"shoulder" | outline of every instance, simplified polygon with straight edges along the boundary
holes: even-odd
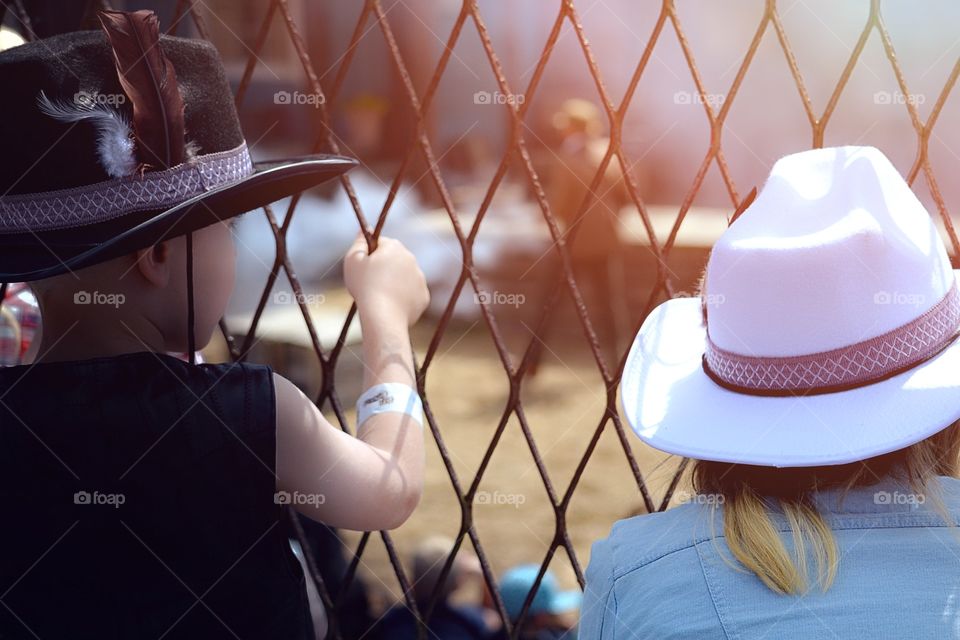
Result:
[[[723,535],[722,510],[695,503],[688,503],[664,511],[634,517],[615,522],[608,537],[597,541],[592,545],[589,572],[597,578],[601,572],[607,580],[612,582],[626,574],[673,556],[681,555],[685,552],[695,553],[695,546],[699,543]]]
[[[224,382],[234,382],[270,380],[272,369],[269,365],[244,362],[212,363],[192,364],[178,358],[163,354],[164,360],[169,363],[172,370],[180,369],[187,376],[199,381],[217,384]]]
[[[311,440],[316,429],[316,420],[304,419],[316,411],[316,407],[311,399],[306,396],[301,389],[292,382],[279,374],[271,372],[271,385],[274,392],[276,421],[279,430],[298,434],[298,438],[306,438],[305,442]]]
[[[243,362],[190,364],[173,356],[162,356],[170,371],[189,388],[189,392],[183,391],[187,404],[205,407],[206,411],[201,410],[201,416],[212,414],[221,418],[219,422],[236,432],[256,433],[261,432],[273,432],[275,426],[276,400],[272,368],[268,365]]]
[[[720,508],[694,503],[687,503],[662,512],[634,517],[615,523],[608,537],[594,543],[587,572],[581,630],[587,630],[588,637],[607,638],[623,634],[635,637],[662,637],[665,628],[676,629],[679,620],[684,620],[684,629],[712,629],[715,620],[691,615],[690,611],[711,612],[712,607],[697,547],[701,543],[722,535],[722,516]],[[676,593],[684,593],[684,599],[675,598]],[[692,632],[687,637],[703,637]]]
[[[944,476],[939,476],[941,494],[943,501],[948,508],[954,511],[960,511],[960,479]]]
[[[268,395],[272,399],[274,395],[273,372],[269,365],[240,362],[191,364],[172,356],[164,355],[164,359],[172,372],[189,381],[191,387],[199,391],[206,391],[221,396],[229,394],[235,395],[241,393],[246,396],[258,396],[262,398]]]

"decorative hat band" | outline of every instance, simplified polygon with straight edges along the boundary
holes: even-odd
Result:
[[[165,170],[144,172],[142,176],[135,174],[94,184],[56,191],[0,197],[0,234],[71,228],[105,221],[133,212],[170,207],[209,190],[236,182],[252,174],[254,168],[245,142],[231,150],[195,156],[190,160]]]
[[[960,329],[960,293],[955,282],[944,298],[933,307],[913,321],[884,334],[853,345],[810,355],[778,357],[758,357],[742,355],[719,348],[708,338],[702,366],[707,375],[721,386],[740,393],[769,396],[810,395],[842,391],[878,382],[903,372],[938,354],[956,338]]]

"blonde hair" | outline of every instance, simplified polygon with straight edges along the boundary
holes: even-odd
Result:
[[[814,504],[812,494],[821,490],[837,488],[843,493],[855,487],[870,486],[886,476],[903,480],[916,494],[922,494],[949,523],[953,524],[951,516],[929,481],[936,475],[957,477],[960,449],[960,420],[930,437],[906,448],[862,461],[843,465],[794,468],[778,468],[695,460],[692,473],[693,487],[698,493],[723,497],[711,502],[715,508],[722,503],[726,544],[733,556],[773,591],[786,594],[802,593],[808,589],[808,557],[812,556],[817,572],[816,581],[824,592],[830,587],[835,577],[839,560],[836,543],[831,529]],[[785,518],[792,535],[794,552],[788,551],[771,516],[771,509],[778,509]]]
[[[726,545],[735,558],[773,591],[785,594],[797,594],[808,590],[808,554],[812,555],[817,571],[816,580],[823,591],[829,589],[835,578],[839,561],[836,543],[831,528],[817,510],[812,496],[815,492],[828,489],[840,489],[841,497],[852,488],[869,486],[887,477],[900,479],[916,494],[924,496],[949,525],[953,526],[954,520],[930,481],[937,475],[955,477],[960,473],[960,419],[930,437],[903,449],[849,464],[813,467],[780,468],[694,460],[692,471],[693,489],[700,494],[711,494],[719,498],[709,502],[715,510],[722,504]],[[788,524],[794,545],[794,554],[789,553],[771,517],[771,508],[779,509]],[[705,269],[696,284],[700,293],[703,322],[707,326],[706,275]]]

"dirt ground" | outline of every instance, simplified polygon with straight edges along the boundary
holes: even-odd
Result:
[[[484,324],[457,323],[449,327],[426,377],[427,398],[436,418],[455,471],[464,489],[472,482],[508,399],[508,381]],[[521,397],[525,415],[555,490],[560,496],[566,490],[604,411],[603,383],[584,341],[564,339],[543,349],[543,361],[534,378],[525,380]],[[555,530],[555,514],[515,414],[509,421],[480,484],[474,514],[477,533],[487,557],[497,575],[517,563],[542,563]],[[619,440],[609,422],[576,488],[567,515],[567,527],[582,569],[589,563],[591,542],[607,535],[612,523],[642,508],[643,502]],[[404,560],[419,541],[433,534],[456,536],[460,522],[460,508],[433,436],[428,436],[426,486],[421,504],[410,520],[392,534]],[[627,437],[656,503],[660,500],[680,460],[650,449],[629,432]],[[361,569],[370,586],[388,601],[402,596],[381,539],[376,534],[364,554]],[[575,572],[562,548],[552,559],[551,567],[565,587],[576,587]],[[414,337],[415,349],[421,358],[433,329],[423,325]],[[354,548],[360,535],[344,531],[344,538]]]

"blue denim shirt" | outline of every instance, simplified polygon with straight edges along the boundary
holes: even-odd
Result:
[[[814,586],[804,595],[783,595],[773,592],[732,558],[723,536],[722,510],[694,501],[669,510],[616,522],[608,538],[594,543],[587,573],[580,628],[580,639],[666,640],[671,638],[726,639],[897,638],[960,638],[960,528],[952,527],[937,510],[932,494],[917,497],[907,488],[889,479],[877,485],[851,490],[843,498],[837,490],[815,495],[816,503],[834,532],[840,557],[835,584],[824,594],[815,583],[816,570],[811,560],[808,573]],[[955,524],[960,524],[960,480],[943,477],[933,482]],[[794,548],[787,524],[779,514],[774,519],[789,551]]]

